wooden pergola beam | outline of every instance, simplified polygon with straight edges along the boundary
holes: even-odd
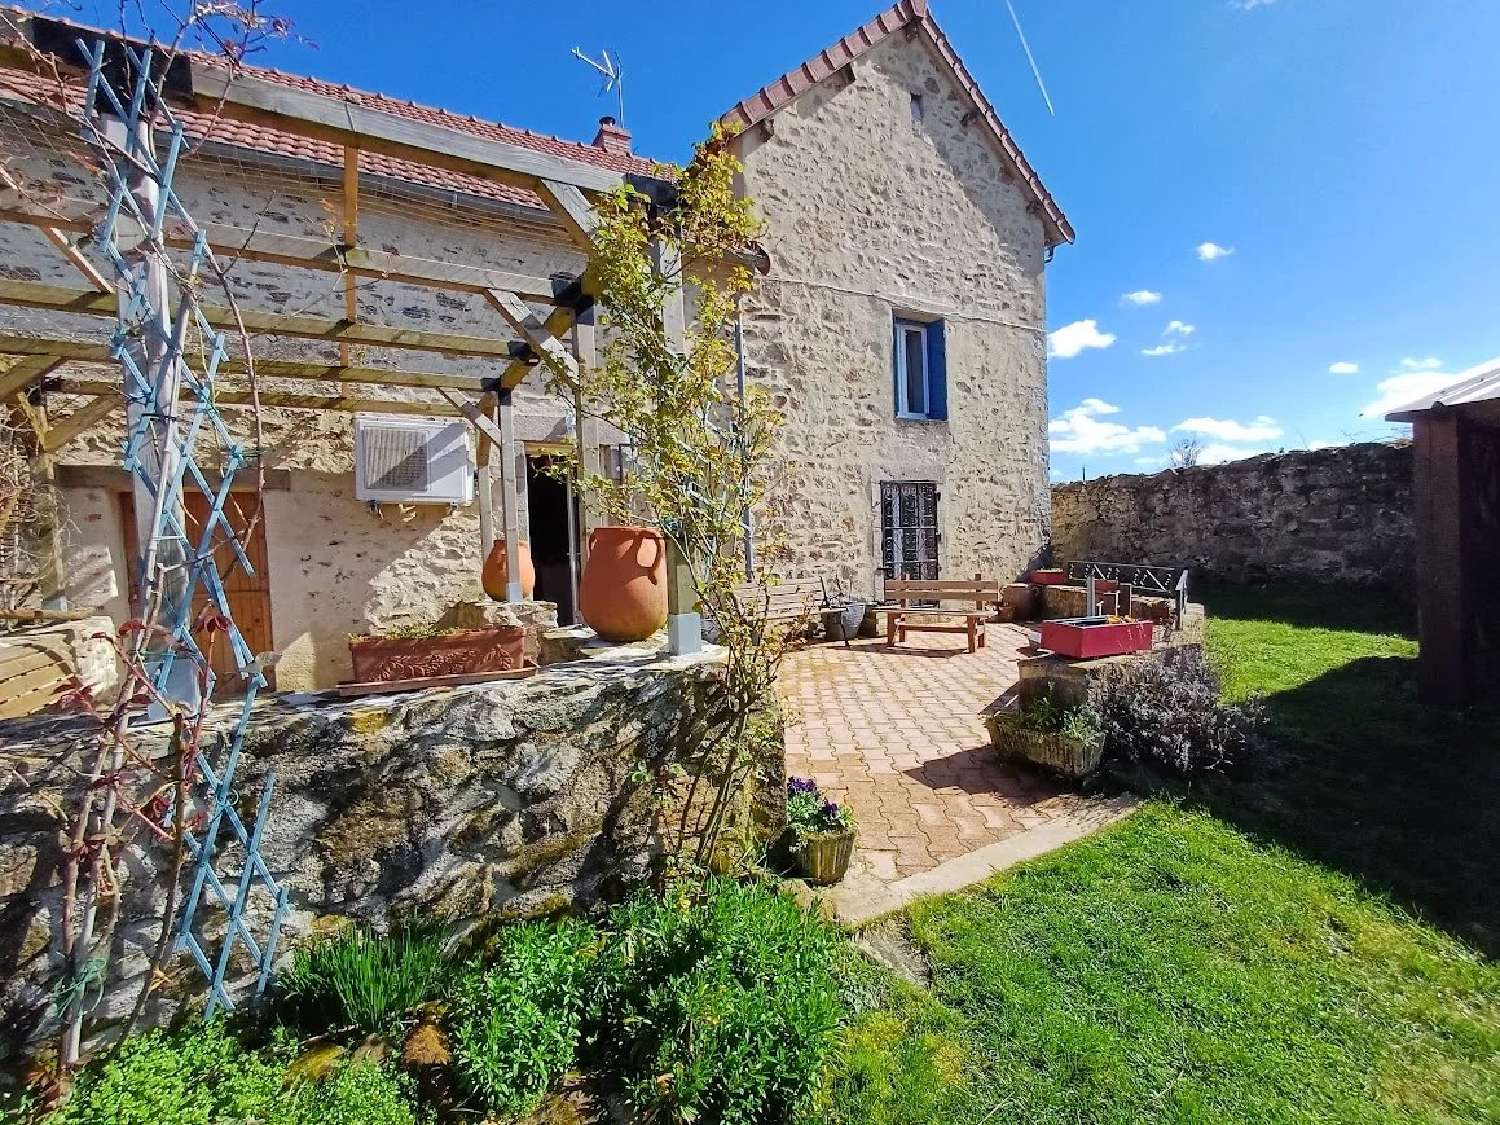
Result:
[[[22,354],[20,358],[0,375],[0,403],[3,403],[42,378],[64,362],[62,358],[47,354]],[[4,349],[0,349],[0,354],[15,354],[6,353]]]
[[[210,223],[202,228],[214,255],[226,262],[241,259],[329,273],[343,273],[366,279],[388,281],[425,288],[481,294],[494,287],[515,292],[529,300],[552,303],[567,286],[567,279],[557,281],[478,266],[446,263],[356,246],[334,244],[325,240]],[[91,233],[97,209],[85,204],[63,204],[48,212],[39,212],[13,194],[0,189],[0,220],[61,232]],[[165,244],[176,249],[190,250],[195,239],[168,227]]]
[[[305,394],[280,391],[262,391],[255,397],[249,391],[224,388],[215,392],[214,401],[217,406],[227,408],[250,407],[258,399],[260,406],[284,409],[445,417],[460,417],[464,414],[457,408],[434,400],[403,400],[343,395]],[[76,380],[62,380],[57,387],[58,393],[75,395],[114,396],[115,405],[120,403],[118,386],[102,381]],[[185,391],[179,397],[185,401],[193,396]]]
[[[626,180],[622,173],[515,144],[398,116],[334,96],[317,93],[245,73],[231,74],[226,68],[186,57],[193,99],[197,107],[229,119],[270,126],[280,131],[342,145],[354,145],[365,151],[467,174],[494,182],[534,189],[539,181],[547,180],[594,192],[611,191]]]
[[[406,388],[447,388],[480,394],[488,388],[490,380],[471,376],[362,367],[347,367],[337,364],[260,359],[253,364],[258,378],[347,383]],[[13,367],[0,378],[0,401],[9,395],[5,390],[14,381],[18,387],[30,385],[66,361],[107,365],[115,362],[109,345],[50,338],[25,337],[0,334],[0,356],[20,356],[38,362],[25,369]],[[218,367],[219,375],[245,375],[248,366],[239,359],[225,359]]]
[[[441,354],[509,359],[515,357],[516,345],[510,340],[434,332],[243,310],[237,319],[231,310],[205,305],[201,311],[214,327],[234,330],[241,321],[248,332],[408,350],[429,351]],[[30,282],[0,280],[0,304],[113,318],[119,314],[115,295]]]
[[[485,296],[516,332],[524,336],[534,351],[555,366],[562,369],[569,384],[575,386],[579,378],[577,361],[557,337],[572,324],[571,310],[561,310],[569,313],[566,324],[561,324],[556,332],[549,327],[550,317],[545,322],[537,317],[530,307],[514,293],[498,290],[488,290]]]
[[[105,392],[78,407],[69,415],[60,419],[52,418],[42,441],[43,450],[49,453],[56,452],[87,429],[101,421],[122,404],[117,388],[109,388]]]

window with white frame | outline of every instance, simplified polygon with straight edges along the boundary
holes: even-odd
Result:
[[[895,353],[896,413],[901,418],[924,418],[928,416],[930,401],[929,357],[928,338],[930,325],[897,318],[896,324]]]

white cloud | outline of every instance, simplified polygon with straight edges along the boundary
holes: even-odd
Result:
[[[1357,374],[1360,369],[1358,363],[1347,361],[1336,361],[1329,366],[1328,370],[1330,374],[1339,375],[1346,375]]]
[[[1092,415],[1105,415],[1116,414],[1120,412],[1119,407],[1096,397],[1088,397],[1083,399],[1078,408]]]
[[[1262,415],[1247,423],[1226,419],[1222,420],[1211,417],[1194,417],[1186,419],[1172,428],[1174,432],[1183,432],[1203,435],[1224,442],[1268,442],[1281,436],[1284,431],[1272,417]]]
[[[1162,299],[1162,293],[1146,289],[1140,289],[1124,294],[1121,299],[1124,302],[1138,306],[1144,306],[1158,304]]]
[[[1177,341],[1171,341],[1141,350],[1142,356],[1157,357],[1173,354],[1187,350],[1186,346]]]
[[[1447,387],[1500,367],[1500,355],[1457,373],[1449,373],[1428,368],[1431,359],[1401,361],[1405,370],[1393,374],[1376,385],[1377,398],[1360,411],[1361,416],[1377,420],[1383,419],[1384,415]]]
[[[1165,442],[1167,434],[1159,428],[1151,426],[1128,427],[1118,423],[1099,420],[1099,416],[1118,413],[1118,407],[1097,398],[1086,398],[1077,406],[1064,411],[1062,417],[1048,422],[1052,451],[1063,453],[1093,454],[1137,453],[1143,445]]]
[[[1443,367],[1443,361],[1433,355],[1423,358],[1406,357],[1401,360],[1398,369],[1393,370],[1393,374],[1398,371],[1407,372],[1436,371]]]
[[[1274,0],[1230,0],[1231,6],[1241,11],[1252,11],[1262,7],[1268,7],[1276,1]]]
[[[1087,319],[1074,322],[1048,334],[1048,356],[1054,358],[1074,358],[1087,348],[1101,349],[1110,347],[1116,340],[1115,334],[1101,332],[1095,319]]]
[[[1196,331],[1196,326],[1177,319],[1173,319],[1169,322],[1164,330],[1163,335],[1169,337],[1173,336],[1188,337]]]
[[[1231,255],[1235,252],[1234,248],[1220,245],[1211,241],[1206,241],[1196,246],[1196,254],[1199,260],[1208,262]]]

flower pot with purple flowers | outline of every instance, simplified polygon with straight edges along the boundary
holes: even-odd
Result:
[[[845,876],[853,855],[856,827],[852,811],[821,794],[816,783],[809,779],[791,778],[788,782],[787,817],[800,869],[810,884],[825,885],[836,883]]]

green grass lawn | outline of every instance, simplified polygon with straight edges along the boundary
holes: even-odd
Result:
[[[1283,749],[1246,776],[1149,805],[1121,825],[964,893],[920,903],[904,919],[910,936],[933,965],[930,991],[893,983],[851,1029],[830,1094],[829,1119],[851,1123],[1500,1121],[1500,967],[1494,962],[1497,734],[1493,716],[1435,715],[1417,705],[1410,689],[1415,645],[1388,601],[1324,594],[1213,591],[1211,645],[1232,695],[1264,694]]]

